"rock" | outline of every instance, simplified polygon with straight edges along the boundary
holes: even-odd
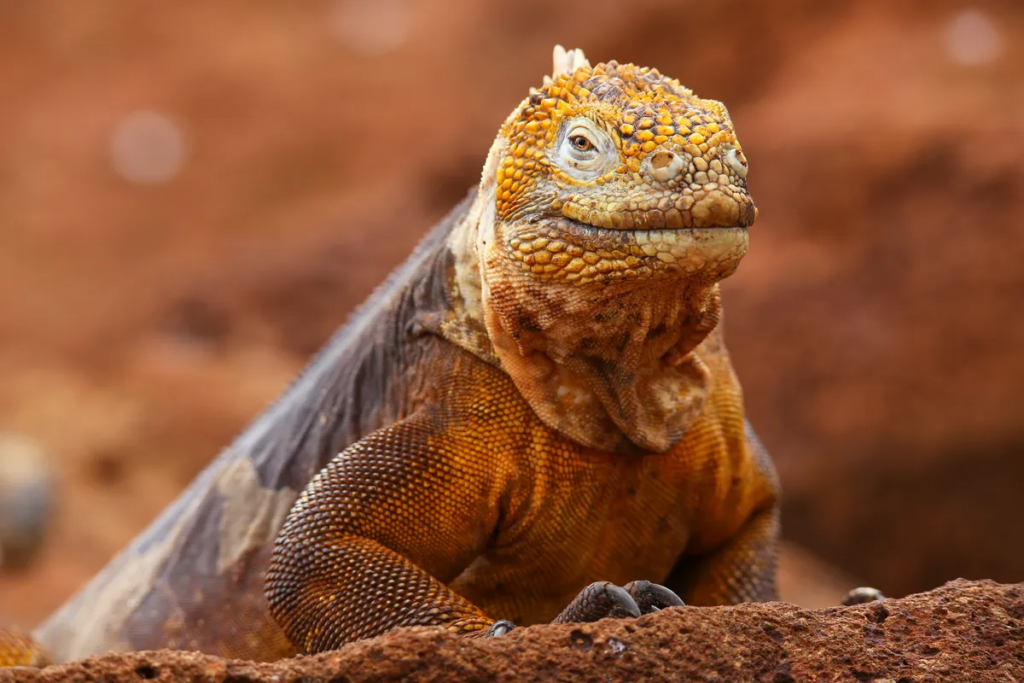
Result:
[[[336,652],[266,664],[226,660],[196,653],[165,651],[108,655],[54,667],[0,672],[0,681],[52,682],[77,680],[131,681],[148,680],[220,682],[326,680],[355,682],[373,680],[434,681],[498,681],[543,680],[604,681],[612,680],[731,681],[892,681],[1008,681],[1024,679],[1024,586],[957,580],[931,592],[852,607],[806,610],[784,603],[752,604],[721,608],[675,608],[634,620],[605,620],[594,624],[535,626],[492,639],[462,639],[435,628],[404,629],[354,644]]]
[[[29,563],[41,544],[52,509],[53,499],[53,480],[45,451],[34,441],[25,437],[0,433],[0,568],[21,567]]]

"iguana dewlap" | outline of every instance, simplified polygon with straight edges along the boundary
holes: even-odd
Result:
[[[327,649],[404,625],[437,624],[463,634],[501,633],[494,620],[523,624],[629,615],[676,603],[671,589],[692,605],[774,599],[779,490],[771,463],[745,421],[741,392],[722,339],[719,282],[738,268],[756,212],[746,187],[747,165],[726,109],[650,69],[610,62],[591,67],[580,52],[557,49],[554,72],[510,114],[490,151],[479,187],[449,215],[337,334],[290,389],[201,474],[171,507],[34,634],[57,661],[106,651],[171,647],[262,660]]]

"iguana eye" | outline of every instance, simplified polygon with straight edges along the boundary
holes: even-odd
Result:
[[[594,145],[586,136],[578,134],[570,138],[570,142],[577,150],[585,152],[593,149]]]
[[[608,133],[592,120],[584,116],[578,116],[564,123],[559,138],[557,160],[559,165],[573,176],[583,180],[590,180],[605,174],[613,168],[617,155],[614,144]]]

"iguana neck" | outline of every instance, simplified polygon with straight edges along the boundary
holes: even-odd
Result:
[[[494,226],[494,201],[483,186],[473,206],[449,236],[448,245],[454,258],[450,309],[440,331],[445,338],[506,371],[541,420],[551,428],[586,446],[617,452],[665,452],[680,440],[700,413],[712,382],[698,347],[718,324],[721,308],[718,284],[694,278],[584,284],[580,285],[525,279],[508,260]]]

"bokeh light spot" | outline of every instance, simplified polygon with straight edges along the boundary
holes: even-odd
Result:
[[[412,24],[412,9],[408,0],[337,0],[332,10],[331,23],[335,35],[350,50],[363,56],[379,56],[399,48],[406,42],[411,32]]]
[[[166,182],[179,173],[185,163],[186,149],[184,135],[180,127],[167,116],[153,111],[137,111],[127,115],[117,123],[110,142],[111,161],[116,172],[130,182],[141,184],[157,184]]]
[[[958,13],[951,19],[946,28],[945,39],[947,54],[956,63],[972,66],[990,63],[998,57],[1003,47],[1003,40],[998,28],[987,13],[977,9],[969,9]]]

